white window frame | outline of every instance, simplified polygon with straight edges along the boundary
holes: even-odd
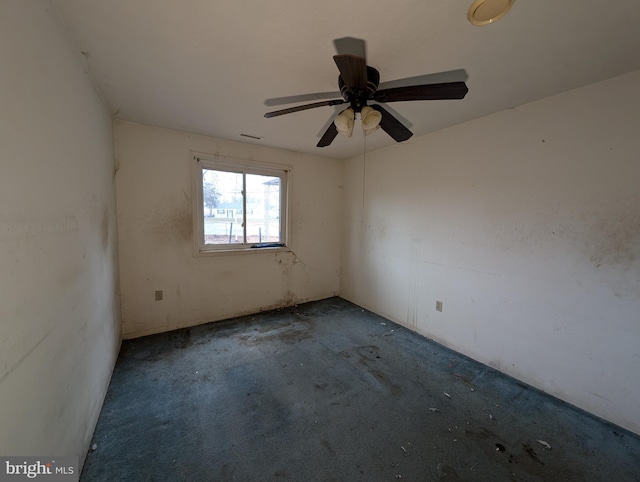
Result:
[[[288,251],[289,239],[289,211],[288,207],[289,197],[289,187],[292,169],[290,165],[273,164],[234,158],[225,156],[191,152],[192,166],[193,231],[194,249],[194,256],[203,256],[219,254],[250,253],[269,251]],[[251,174],[271,176],[280,178],[280,222],[281,242],[284,246],[270,247],[256,247],[254,243],[240,244],[223,244],[217,245],[205,244],[204,237],[203,170],[204,169],[220,170],[242,174]],[[243,189],[243,240],[246,234],[246,196]]]

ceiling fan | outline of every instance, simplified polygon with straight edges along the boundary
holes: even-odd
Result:
[[[414,134],[379,103],[426,100],[463,99],[468,91],[466,84],[462,81],[403,86],[378,90],[380,75],[377,69],[367,65],[363,48],[361,55],[339,54],[333,57],[339,71],[338,84],[342,98],[328,100],[267,112],[264,117],[269,118],[324,106],[333,106],[348,103],[349,107],[339,113],[318,142],[317,147],[325,147],[330,145],[339,132],[350,137],[353,131],[356,114],[360,115],[365,135],[381,128],[397,142],[403,142]],[[370,100],[377,103],[369,105]]]

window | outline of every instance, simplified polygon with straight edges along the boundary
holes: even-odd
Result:
[[[281,248],[286,246],[287,208],[287,181],[290,170],[289,166],[276,166],[197,154],[193,156],[194,166],[194,215],[195,249],[197,254],[212,252]]]

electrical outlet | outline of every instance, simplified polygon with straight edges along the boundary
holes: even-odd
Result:
[[[155,301],[159,301],[163,300],[163,290],[156,290],[155,293]]]
[[[441,312],[443,311],[443,302],[441,301],[436,301],[436,311]]]

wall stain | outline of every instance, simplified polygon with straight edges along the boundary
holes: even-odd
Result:
[[[408,283],[407,321],[406,321],[408,327],[416,332],[418,328],[418,299],[422,293],[418,286],[419,282],[418,264],[418,245],[415,241],[412,245],[409,270]]]
[[[612,215],[598,219],[590,228],[590,249],[592,253],[590,261],[598,267],[604,264],[611,265],[629,264],[640,259],[640,209],[634,205]]]
[[[109,210],[107,206],[103,206],[102,210],[102,214],[100,228],[102,244],[103,249],[106,251],[108,247],[109,243],[109,231],[110,221]]]
[[[292,306],[297,304],[299,299],[296,295],[296,294],[289,290],[287,290],[284,295],[282,299],[280,301],[281,306]]]
[[[298,297],[291,291],[287,290],[284,295],[284,296],[274,303],[268,305],[260,306],[257,311],[259,312],[263,312],[275,310],[280,310],[286,308],[296,307],[296,306],[304,301]]]
[[[271,309],[281,307],[291,306],[304,301],[295,290],[299,288],[305,288],[309,283],[307,270],[309,267],[292,252],[276,252],[274,259],[281,269],[282,274],[281,281],[281,289],[283,294],[279,301],[270,307]],[[305,282],[295,285],[292,275],[292,269],[296,264],[300,264],[305,273]],[[304,286],[299,285],[304,284]]]
[[[193,224],[192,215],[190,207],[185,203],[169,204],[168,208],[160,205],[154,207],[152,212],[149,216],[150,220],[150,233],[159,241],[178,243],[191,242],[193,234]]]

